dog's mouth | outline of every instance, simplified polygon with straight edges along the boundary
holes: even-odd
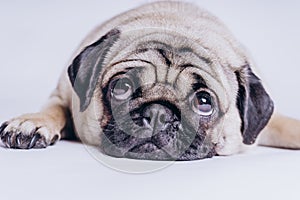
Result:
[[[199,126],[197,130],[188,126],[188,123],[184,123],[184,119],[179,119],[177,115],[173,114],[164,117],[166,118],[164,122],[161,126],[156,123],[146,123],[144,119],[140,118],[131,118],[131,120],[127,120],[120,122],[116,122],[115,119],[103,128],[103,132],[101,140],[101,149],[103,153],[115,157],[130,158],[134,159],[157,160],[173,161],[175,160],[182,161],[209,158],[216,155],[215,149],[215,145],[211,144],[209,138],[205,133],[205,129]],[[166,108],[159,107],[159,111]],[[165,114],[170,112],[167,110]]]
[[[159,147],[160,146],[151,141],[149,141],[135,146],[132,148],[127,152],[126,152],[124,157],[129,158],[137,159],[156,160],[172,160],[172,156],[171,156],[163,149]]]
[[[130,158],[138,159],[157,160],[169,160],[184,161],[202,159],[206,158],[210,158],[216,155],[215,148],[212,146],[208,148],[207,148],[206,144],[201,147],[196,144],[199,143],[199,138],[195,138],[195,139],[192,143],[187,149],[182,152],[178,151],[174,153],[174,151],[170,152],[169,153],[168,149],[162,147],[154,142],[150,141],[139,145],[137,145],[130,149],[125,155],[125,157]]]
[[[210,158],[216,155],[215,149],[215,145],[206,143],[201,137],[197,135],[192,142],[186,141],[181,141],[178,139],[170,139],[166,137],[166,140],[164,141],[165,145],[163,145],[152,138],[147,138],[142,141],[137,142],[137,138],[129,136],[124,140],[118,142],[111,140],[106,136],[102,138],[102,142],[101,149],[105,154],[115,157],[123,158],[140,159],[148,160],[181,161],[195,160],[207,158]]]
[[[137,145],[130,149],[128,152],[137,153],[151,153],[158,150],[159,148],[156,144],[150,141],[139,145]]]

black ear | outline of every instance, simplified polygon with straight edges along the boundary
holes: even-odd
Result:
[[[120,35],[120,31],[116,29],[113,29],[97,41],[90,45],[85,48],[80,54],[76,56],[71,65],[69,66],[68,71],[69,78],[74,89],[80,100],[80,112],[83,112],[89,105],[98,81],[103,64],[104,60],[112,45],[119,39]]]
[[[239,110],[239,113],[242,120],[241,131],[243,138],[243,144],[253,144],[261,130],[266,126],[274,110],[274,106],[273,102],[265,90],[259,78],[253,73],[248,65],[247,65],[240,70],[235,72],[239,84],[239,88],[236,105]]]

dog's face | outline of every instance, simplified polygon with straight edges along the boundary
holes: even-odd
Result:
[[[105,153],[116,156],[146,159],[174,159],[187,160],[213,156],[215,153],[215,144],[211,143],[210,137],[212,132],[212,127],[216,128],[224,112],[220,105],[218,94],[213,86],[217,82],[212,77],[211,72],[203,70],[204,66],[208,67],[210,61],[199,58],[194,54],[192,50],[184,47],[177,49],[161,42],[155,41],[147,41],[139,44],[129,55],[108,67],[113,72],[103,78],[102,86],[103,100],[105,107],[106,119],[102,123],[103,132],[102,139],[102,148]],[[202,68],[198,67],[201,62]]]
[[[260,130],[265,126],[273,111],[273,104],[257,77],[252,72],[250,66],[246,64],[237,69],[221,65],[218,61],[218,55],[214,55],[200,45],[183,37],[166,33],[149,34],[134,41],[127,37],[123,36],[119,30],[114,29],[97,41],[84,49],[74,60],[68,71],[73,87],[80,100],[80,111],[85,113],[94,97],[97,101],[101,110],[98,117],[100,149],[106,154],[118,157],[158,160],[193,160],[211,157],[224,151],[230,151],[244,144],[253,144]]]

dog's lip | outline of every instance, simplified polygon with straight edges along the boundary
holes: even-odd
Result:
[[[148,141],[144,142],[140,144],[133,146],[130,150],[129,148],[128,152],[139,153],[150,153],[155,151],[159,149],[160,151],[160,148],[152,141]],[[141,149],[144,147],[146,147],[144,148],[149,150],[147,151],[146,152]]]

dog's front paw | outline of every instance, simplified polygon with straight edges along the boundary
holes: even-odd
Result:
[[[54,144],[56,141],[60,139],[60,131],[56,129],[54,121],[51,117],[41,114],[30,114],[19,117],[7,122],[3,123],[0,128],[0,136],[3,143],[6,147],[11,148],[22,149],[41,148],[45,148],[50,145]]]

